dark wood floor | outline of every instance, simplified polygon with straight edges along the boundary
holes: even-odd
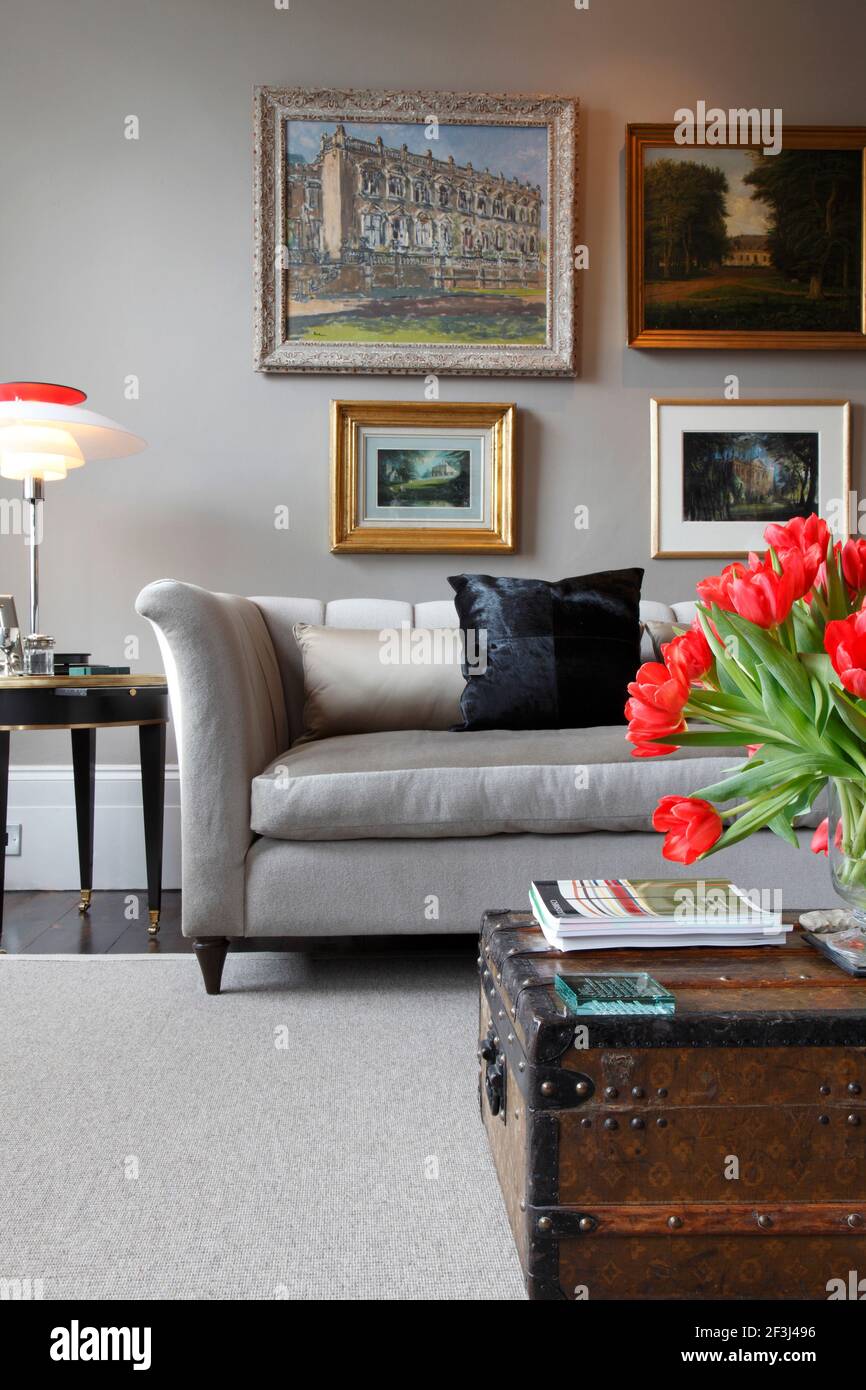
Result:
[[[5,898],[1,947],[9,954],[122,954],[191,951],[191,942],[181,935],[180,891],[163,892],[159,935],[154,939],[147,935],[148,918],[146,894],[131,895],[118,892],[94,892],[89,913],[83,915],[78,912],[79,893],[75,891],[61,892],[34,891],[30,892],[7,892]],[[128,919],[130,896],[137,897],[139,920]]]
[[[146,893],[94,892],[89,913],[78,914],[79,892],[71,890],[67,892],[7,892],[5,899],[1,948],[9,954],[150,954],[192,952],[192,942],[181,933],[181,892],[163,891],[160,930],[156,938],[149,938]],[[237,941],[232,949],[302,950],[314,955],[387,956],[454,955],[468,957],[477,953],[477,933],[320,938],[283,938],[277,945],[273,939]],[[130,895],[137,899],[139,920],[128,919]]]

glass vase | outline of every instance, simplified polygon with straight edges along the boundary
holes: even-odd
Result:
[[[829,781],[828,839],[829,855],[832,880],[835,891],[848,907],[859,925],[866,925],[866,781],[840,779]]]

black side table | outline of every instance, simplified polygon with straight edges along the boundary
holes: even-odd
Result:
[[[87,913],[91,904],[94,829],[96,729],[110,727],[138,727],[139,735],[146,856],[150,936],[158,933],[161,902],[162,853],[164,813],[165,737],[168,718],[168,689],[163,676],[103,676],[60,677],[0,676],[0,831],[0,935],[5,881],[5,833],[11,732],[45,729],[69,729],[71,733],[81,895],[78,912]]]

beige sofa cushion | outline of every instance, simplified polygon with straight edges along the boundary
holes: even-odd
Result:
[[[668,793],[687,793],[715,781],[744,758],[736,749],[693,749],[655,760],[634,759],[621,726],[571,730],[438,732],[410,731],[341,736],[295,745],[252,782],[252,830],[276,839],[319,840],[477,836],[521,832],[559,834],[595,831],[648,831],[659,798]]]
[[[306,737],[320,739],[341,735],[404,730],[446,730],[461,721],[460,698],[465,684],[461,667],[460,633],[455,629],[424,629],[405,626],[373,630],[337,628],[300,623],[293,628],[302,655],[304,671],[304,725]]]

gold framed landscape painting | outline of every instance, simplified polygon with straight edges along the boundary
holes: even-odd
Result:
[[[255,103],[255,366],[265,372],[439,373],[554,376],[575,375],[575,317],[574,292],[576,101],[565,97],[258,88]]]
[[[515,406],[511,403],[356,401],[331,401],[331,508],[330,547],[332,552],[511,553],[516,547],[515,488]]]
[[[626,139],[628,295],[628,344],[634,348],[787,349],[864,350],[866,339],[866,127],[782,127],[779,152],[761,144],[678,144],[675,125],[628,125]]]
[[[850,473],[850,403],[842,400],[729,400],[684,398],[651,400],[652,499],[652,558],[736,558],[767,549],[762,532],[768,524],[820,512],[840,539],[847,539],[849,523]]]

